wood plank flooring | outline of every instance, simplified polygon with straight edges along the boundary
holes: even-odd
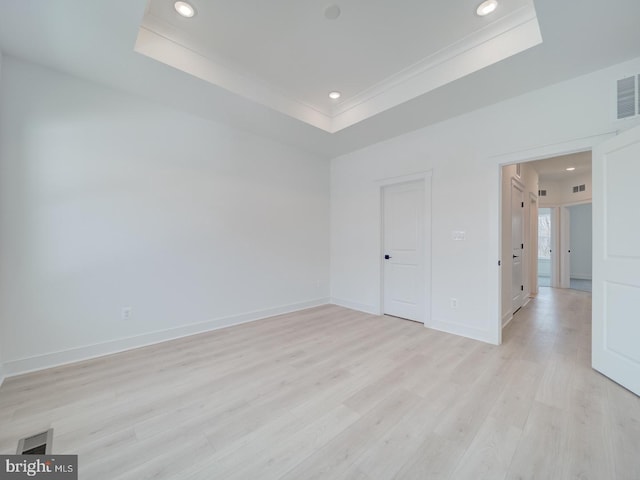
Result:
[[[78,453],[81,480],[200,479],[374,480],[383,479],[640,479],[640,399],[590,368],[590,293],[543,288],[540,295],[519,312],[504,333],[504,345],[497,347],[427,329],[416,323],[356,312],[334,306],[325,306],[6,380],[0,391],[0,453],[14,453],[19,438],[53,427],[55,453]]]

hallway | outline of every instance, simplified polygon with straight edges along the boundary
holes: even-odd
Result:
[[[518,356],[521,363],[522,387],[518,400],[526,404],[533,400],[520,442],[513,458],[508,478],[556,478],[633,479],[640,478],[640,461],[637,455],[637,447],[640,443],[640,398],[591,369],[591,293],[569,289],[541,288],[538,296],[516,314],[503,333],[504,346],[518,344],[522,349]],[[519,462],[528,467],[518,469]],[[513,476],[518,471],[522,476]]]

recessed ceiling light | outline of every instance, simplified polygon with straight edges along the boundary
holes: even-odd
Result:
[[[498,4],[498,0],[486,0],[478,6],[476,11],[477,15],[481,16],[485,16],[490,14],[494,12],[497,8]]]
[[[341,96],[341,92],[337,91],[330,91],[328,95],[332,100],[336,100],[340,98]]]
[[[566,171],[573,171],[577,168],[573,167],[570,167],[566,168]]]
[[[188,3],[184,1],[177,1],[174,3],[174,7],[178,14],[186,18],[190,18],[194,16],[196,12],[194,7]]]
[[[340,15],[341,14],[341,10],[339,6],[334,4],[330,6],[325,9],[324,14],[325,18],[329,20],[333,20],[337,19]]]

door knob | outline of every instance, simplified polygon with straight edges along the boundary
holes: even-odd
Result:
[[[390,255],[386,254],[385,254],[384,258],[387,259],[387,260],[392,258]]]

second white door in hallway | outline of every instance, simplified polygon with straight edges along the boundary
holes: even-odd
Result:
[[[524,242],[524,187],[514,179],[512,179],[511,192],[511,211],[512,237],[512,307],[514,312],[521,308],[524,302],[524,266],[523,262]]]

